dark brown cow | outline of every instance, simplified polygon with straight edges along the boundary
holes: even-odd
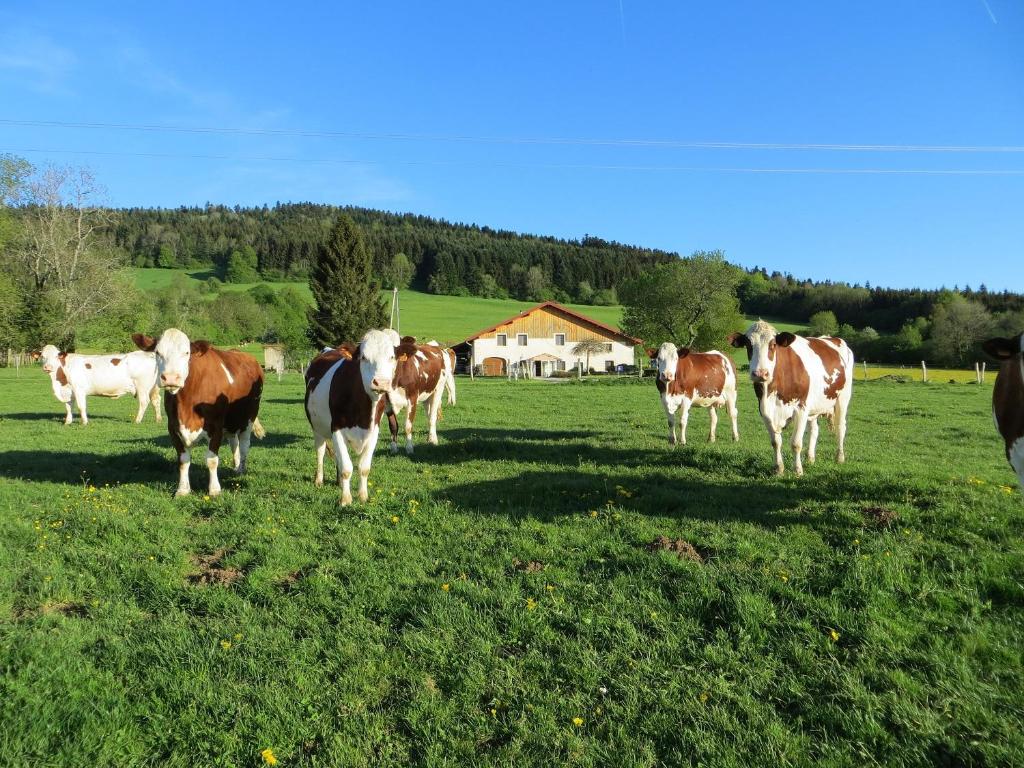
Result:
[[[450,357],[435,343],[417,345],[413,336],[402,337],[398,350],[397,364],[392,388],[388,395],[388,420],[391,433],[391,453],[398,453],[398,432],[397,417],[403,409],[408,408],[405,423],[406,453],[413,454],[413,426],[418,402],[427,402],[429,428],[428,443],[436,445],[438,441],[436,427],[443,395],[447,389],[450,403],[455,401],[454,381]]]
[[[209,471],[209,496],[217,496],[221,490],[218,478],[219,448],[225,435],[231,448],[236,474],[244,474],[252,435],[262,439],[265,433],[258,417],[263,381],[262,367],[254,357],[240,351],[216,349],[206,341],[191,342],[182,331],[173,328],[165,330],[158,339],[136,333],[132,338],[140,349],[157,353],[158,384],[165,392],[164,404],[168,419],[168,430],[179,460],[179,483],[175,496],[189,495],[190,447],[204,435],[208,436],[209,444],[206,460]]]
[[[658,375],[656,383],[667,418],[669,431],[669,444],[676,445],[675,413],[680,410],[679,419],[680,442],[685,445],[689,411],[692,405],[710,408],[710,427],[709,442],[715,442],[719,407],[726,406],[731,420],[733,439],[738,440],[736,397],[736,371],[732,360],[721,352],[711,351],[705,353],[693,352],[687,348],[679,348],[667,341],[657,350],[650,350],[650,356],[657,361]]]
[[[993,415],[998,429],[1005,442],[1005,450],[1008,461],[1016,472],[1020,483],[1024,488],[1024,333],[1012,339],[996,338],[986,341],[983,346],[986,352],[1001,362],[1000,370],[997,376],[993,393]]]
[[[776,472],[781,475],[784,471],[782,455],[782,430],[791,420],[794,424],[792,443],[795,474],[804,473],[801,458],[804,431],[810,422],[807,458],[809,463],[814,463],[818,433],[818,417],[824,416],[832,420],[837,434],[837,463],[845,460],[844,448],[848,407],[852,395],[853,353],[842,339],[830,337],[803,337],[787,332],[779,333],[767,322],[758,319],[744,334],[734,333],[730,339],[732,346],[746,348],[750,362],[750,374],[759,405],[759,410],[770,436],[775,455]]]
[[[385,407],[385,393],[390,389],[395,370],[397,350],[387,333],[373,330],[365,335],[357,348],[347,347],[326,350],[313,360],[306,372],[305,410],[314,434],[316,457],[315,485],[322,486],[324,455],[330,440],[338,470],[337,477],[342,488],[341,505],[352,504],[350,481],[353,469],[349,446],[359,454],[360,487],[358,496],[362,502],[368,499],[368,476],[379,432],[379,423]]]

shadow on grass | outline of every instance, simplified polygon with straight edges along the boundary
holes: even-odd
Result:
[[[33,413],[25,412],[0,414],[0,421],[6,420],[25,421],[51,421],[63,424],[66,414],[54,412],[37,412]],[[90,422],[97,421],[122,421],[119,417],[107,415],[94,415],[90,413],[88,415]],[[73,426],[81,426],[80,419],[76,411],[74,418]],[[134,413],[131,417],[126,417],[123,421],[127,424],[133,424]]]
[[[166,482],[170,471],[170,466],[166,453],[155,447],[151,450],[140,450],[114,455],[54,450],[8,451],[0,453],[0,477],[44,482],[65,483],[79,485],[86,479],[94,483],[131,483]]]

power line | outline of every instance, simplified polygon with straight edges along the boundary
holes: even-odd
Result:
[[[1005,169],[989,170],[959,169],[896,169],[874,168],[777,168],[656,165],[568,164],[518,163],[466,161],[422,161],[376,160],[341,158],[309,158],[180,153],[140,152],[128,152],[26,148],[1,148],[0,152],[19,153],[61,154],[168,159],[191,159],[257,162],[274,162],[304,164],[381,165],[444,167],[477,167],[552,170],[588,170],[711,173],[770,174],[915,175],[954,176],[1024,176],[1024,170]]]
[[[27,127],[44,127],[68,129],[97,129],[126,131],[320,138],[478,143],[521,145],[564,145],[659,148],[666,149],[702,149],[873,152],[988,153],[1024,153],[1024,146],[930,145],[902,144],[744,142],[720,141],[692,141],[649,139],[595,139],[576,137],[506,137],[463,135],[391,133],[226,127],[210,127],[146,124],[0,119],[0,125]]]

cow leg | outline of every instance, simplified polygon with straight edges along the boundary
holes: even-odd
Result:
[[[368,435],[362,444],[359,459],[359,487],[358,496],[360,501],[364,502],[368,501],[368,476],[370,471],[374,449],[378,439],[379,430],[379,426],[373,426]]]
[[[668,429],[668,442],[671,446],[675,446],[677,442],[675,428],[675,413],[667,402],[663,402],[666,414]]]
[[[209,473],[209,479],[208,492],[209,496],[214,497],[220,494],[221,490],[218,475],[219,458],[218,454],[220,445],[222,438],[222,432],[219,430],[212,430],[209,435],[209,447],[206,454],[206,462]]]
[[[818,417],[810,418],[810,428],[808,440],[807,461],[810,464],[814,464],[816,459],[816,446],[819,434],[819,430]]]
[[[737,399],[736,392],[732,391],[727,399],[727,405],[729,416],[731,421],[732,435],[735,442],[739,442],[738,421],[738,410],[736,404]]]
[[[709,408],[710,416],[710,427],[709,442],[713,443],[716,442],[716,436],[718,421],[718,406],[713,405]]]
[[[68,401],[64,402],[64,404],[66,411],[66,415],[64,421],[65,425],[69,425],[73,423],[73,414],[72,407],[70,399]]]
[[[847,427],[846,419],[848,403],[843,403],[841,400],[837,402],[833,418],[837,436],[837,448],[836,461],[841,464],[845,462],[845,439]]]
[[[179,464],[179,481],[178,486],[175,492],[175,497],[185,496],[190,493],[189,471],[190,467],[191,459],[189,447],[185,446],[180,436],[176,433],[171,433],[172,444],[175,449]]]
[[[769,425],[769,430],[770,438],[774,453],[776,473],[779,477],[785,473],[782,453],[782,435],[781,431],[773,426]]]
[[[335,453],[335,459],[338,464],[338,480],[342,490],[340,503],[343,507],[352,504],[351,481],[353,466],[346,442],[343,437],[340,429],[332,433],[332,443]]]
[[[797,476],[802,476],[803,472],[802,457],[804,433],[806,428],[808,419],[806,414],[798,412],[794,417],[794,426],[791,444],[794,456],[794,471]]]
[[[406,412],[405,430],[406,438],[406,453],[411,456],[413,452],[413,424],[418,403],[414,401],[410,403]]]
[[[159,387],[154,386],[151,391],[149,397],[155,417],[155,421],[159,424],[162,420],[161,407],[161,392]]]
[[[316,487],[321,487],[323,483],[323,471],[324,457],[326,452],[327,444],[327,440],[318,434],[314,434],[314,439],[316,463],[314,482]]]
[[[1024,438],[1020,438],[1014,442],[1010,449],[1010,454],[1009,459],[1011,465],[1017,474],[1019,482],[1024,491]]]
[[[390,450],[391,454],[398,454],[398,425],[396,413],[389,400],[386,410],[391,438]]]
[[[86,396],[83,392],[76,390],[74,393],[74,398],[79,414],[81,423],[84,425],[88,425],[88,420],[86,404]]]
[[[227,436],[228,447],[232,455],[234,471],[240,474],[241,459],[239,443],[239,433],[229,433]]]
[[[680,407],[678,419],[679,420],[680,442],[682,445],[686,445],[686,440],[689,412],[691,407],[691,403],[688,399],[684,398]]]
[[[428,443],[434,445],[438,445],[438,439],[436,426],[440,414],[442,403],[442,399],[444,392],[443,387],[438,386],[431,397],[427,404],[429,429],[428,438]]]
[[[144,417],[145,412],[149,404],[146,397],[143,393],[142,389],[136,386],[136,396],[138,404],[137,414],[134,423],[138,424],[142,422]]]

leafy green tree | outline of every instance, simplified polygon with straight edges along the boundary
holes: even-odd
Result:
[[[257,270],[257,254],[251,246],[247,246],[240,250],[235,250],[230,254],[225,272],[225,281],[229,283],[248,283],[255,282],[259,277]]]
[[[993,324],[991,316],[981,303],[968,300],[958,295],[945,302],[938,305],[933,315],[931,337],[935,353],[940,362],[956,365],[966,364],[973,348],[988,332]]]
[[[590,282],[586,280],[582,280],[578,284],[576,292],[576,300],[582,304],[590,304],[594,297],[594,290],[592,287]]]
[[[342,214],[338,217],[324,245],[319,249],[310,278],[310,286],[315,302],[309,313],[309,338],[313,347],[333,346],[345,341],[357,341],[369,329],[383,327],[387,322],[388,315],[380,297],[379,286],[372,278],[372,259],[364,244],[360,230],[349,215]]]
[[[838,333],[839,325],[835,313],[829,310],[824,310],[814,313],[809,320],[808,333],[812,336],[833,336]]]
[[[291,286],[287,286],[278,294],[276,302],[268,308],[270,315],[269,327],[264,340],[270,343],[278,343],[284,346],[286,357],[291,364],[307,356],[311,348],[308,335],[308,319],[305,300],[300,292]]]
[[[404,290],[408,288],[411,283],[414,273],[414,266],[406,254],[402,252],[398,252],[392,258],[387,273],[388,279],[388,283],[386,287]]]
[[[22,345],[22,336],[19,321],[24,309],[20,290],[12,278],[0,271],[0,351],[9,348],[20,349]]]
[[[698,251],[688,258],[656,267],[622,286],[620,293],[625,307],[622,325],[623,331],[653,344],[668,341],[684,346],[705,349],[722,345],[728,333],[740,327],[743,321],[739,311],[736,289],[740,279],[740,271],[725,261],[721,251],[708,252]]]

